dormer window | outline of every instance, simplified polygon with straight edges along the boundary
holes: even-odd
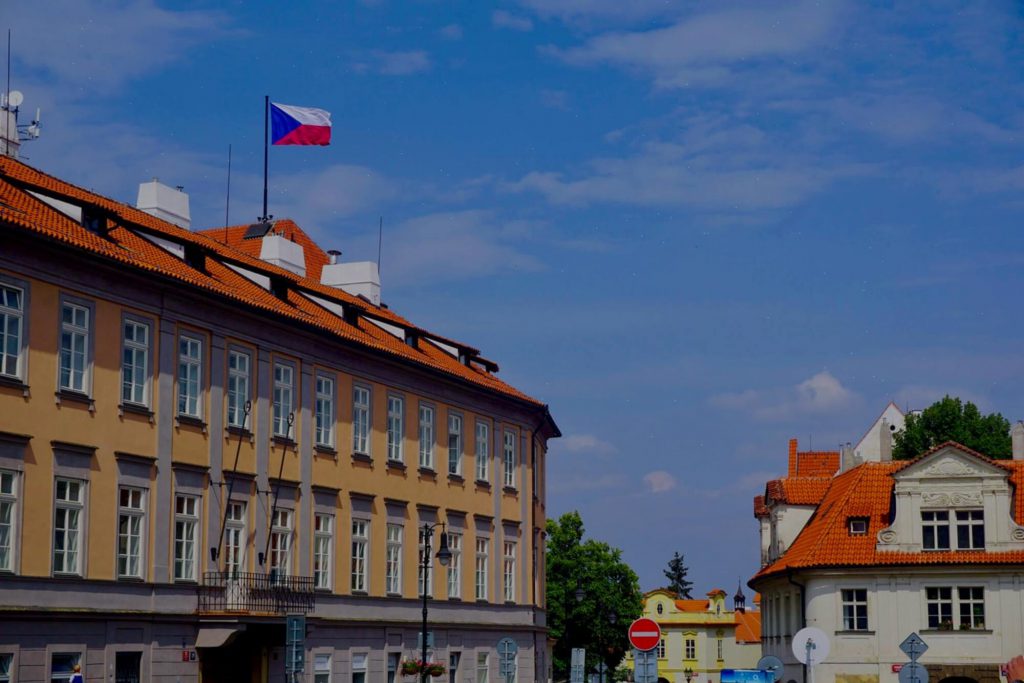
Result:
[[[848,521],[848,529],[849,535],[854,536],[866,535],[868,531],[868,519],[864,517],[851,517]]]
[[[658,603],[656,606],[656,610],[659,615],[663,614],[664,609],[662,604]]]
[[[952,516],[949,510],[922,511],[922,549],[928,551],[985,549],[984,527],[984,510],[956,510]],[[951,524],[955,521],[955,537],[951,532]]]

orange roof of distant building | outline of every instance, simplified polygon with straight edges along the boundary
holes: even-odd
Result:
[[[303,248],[305,259],[305,277],[319,282],[321,278],[321,270],[329,261],[329,255],[318,245],[291,219],[271,220],[272,234],[279,234]],[[262,239],[244,239],[250,224],[233,226],[196,231],[259,260],[261,253]]]
[[[130,206],[110,199],[37,170],[13,158],[0,155],[0,222],[64,245],[234,301],[334,335],[343,342],[367,348],[542,408],[556,434],[558,430],[543,404],[497,378],[484,367],[490,361],[463,363],[422,337],[415,348],[368,321],[369,317],[447,342],[451,341],[423,330],[383,306],[375,306],[340,289],[320,284],[317,275],[328,257],[292,221],[280,220],[274,223],[302,245],[312,266],[305,278],[246,253],[256,248],[232,245],[241,226],[228,229],[227,243],[211,236],[219,230],[191,232]],[[29,192],[55,197],[96,211],[103,216],[104,235],[97,234]],[[285,296],[278,296],[232,270],[227,264],[241,267],[288,284]],[[355,325],[313,302],[305,293],[327,298],[361,313]],[[157,236],[196,250],[195,264],[179,258],[142,236]],[[462,349],[475,353],[475,348],[453,342]]]
[[[737,626],[735,633],[735,638],[737,643],[761,643],[761,613],[758,611],[739,611],[735,613]]]
[[[765,503],[765,495],[758,495],[754,497],[754,516],[758,518],[762,517],[766,517],[771,513]]]
[[[1010,483],[1019,492],[1024,481],[1024,461],[994,460],[953,442],[946,442],[911,461],[866,462],[834,478],[814,514],[786,552],[773,563],[761,569],[752,581],[795,568],[911,565],[1024,564],[1024,551],[932,551],[926,552],[878,551],[876,545],[877,533],[889,525],[894,484],[893,475],[902,469],[947,447],[951,446],[1009,472]],[[849,517],[867,517],[867,534],[851,535],[848,530]],[[1019,524],[1024,524],[1024,494],[1015,496],[1014,520]]]
[[[706,612],[708,609],[710,604],[709,600],[691,599],[679,599],[675,601],[675,605],[678,610],[686,612]]]

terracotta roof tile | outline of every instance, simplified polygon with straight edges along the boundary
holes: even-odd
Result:
[[[709,608],[710,603],[708,600],[688,599],[680,599],[675,601],[675,605],[678,610],[686,612],[706,612]]]
[[[754,497],[754,516],[758,518],[766,517],[771,513],[765,503],[765,495],[759,495]]]
[[[761,639],[761,613],[758,611],[735,612],[737,626],[735,633],[735,639],[737,643],[760,643]]]

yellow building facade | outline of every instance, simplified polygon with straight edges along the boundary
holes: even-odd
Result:
[[[754,668],[761,656],[760,625],[760,612],[756,609],[746,610],[745,598],[740,590],[734,598],[734,610],[727,609],[725,590],[717,589],[708,592],[706,599],[679,599],[675,593],[666,589],[659,589],[645,593],[643,616],[655,620],[663,633],[657,652],[659,683],[718,683],[722,669],[745,669]],[[626,665],[632,672],[634,660],[631,651],[626,658]]]
[[[497,366],[471,347],[419,328],[382,305],[322,283],[318,274],[334,261],[289,221],[262,224],[264,232],[241,243],[226,229],[223,240],[186,230],[4,158],[0,160],[0,618],[0,673],[18,681],[64,680],[78,663],[89,680],[264,681],[283,675],[284,615],[307,615],[305,681],[396,681],[400,660],[416,657],[423,582],[430,597],[431,655],[449,668],[449,680],[482,683],[498,677],[496,642],[507,635],[519,643],[519,678],[525,683],[544,676],[544,462],[547,440],[559,433],[546,407],[497,379]],[[252,256],[252,245],[278,239],[300,245],[301,273]],[[424,578],[420,564],[425,524],[435,553],[444,534],[453,559],[445,568],[432,557]]]

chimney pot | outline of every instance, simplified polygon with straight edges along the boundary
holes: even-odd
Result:
[[[334,265],[338,263],[338,260],[342,253],[340,250],[332,249],[327,252],[329,257],[329,264]]]
[[[1024,422],[1018,421],[1011,430],[1012,448],[1012,456],[1013,460],[1024,460]]]
[[[884,462],[888,462],[892,460],[892,450],[893,434],[888,419],[884,417],[881,422],[879,433],[880,445],[880,461]]]

